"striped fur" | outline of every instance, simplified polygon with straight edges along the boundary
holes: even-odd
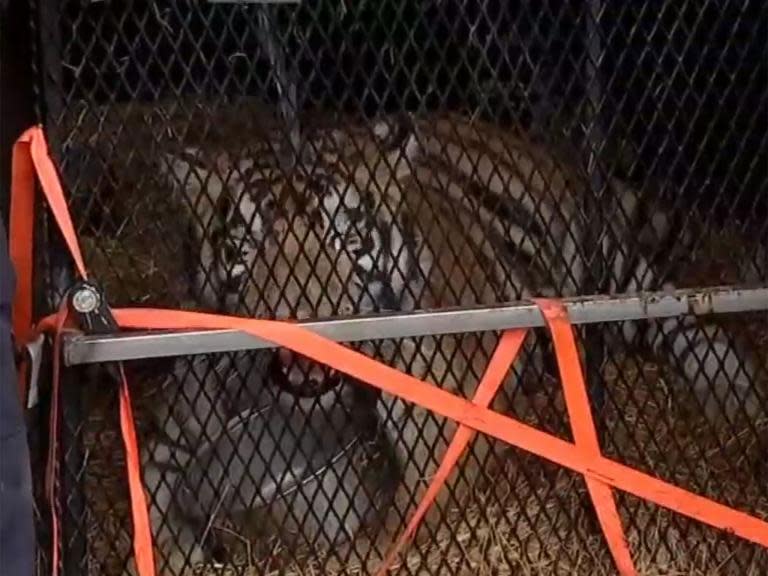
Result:
[[[585,254],[590,254],[589,215],[584,213],[584,199],[589,190],[584,178],[566,159],[519,133],[453,115],[418,119],[395,117],[380,121],[371,132],[362,127],[317,130],[308,141],[310,153],[291,174],[283,174],[271,160],[250,152],[218,164],[228,175],[226,182],[205,165],[200,151],[167,157],[165,169],[198,220],[212,224],[194,227],[202,258],[212,273],[195,283],[206,304],[231,312],[254,315],[307,318],[387,310],[411,310],[505,302],[533,296],[569,296],[582,294],[589,278]],[[700,398],[709,414],[721,411],[722,402],[730,419],[766,411],[752,385],[756,370],[754,362],[723,328],[694,319],[651,323],[640,335],[634,322],[621,325],[626,342],[641,342],[667,357]],[[646,251],[667,240],[674,249],[665,254],[684,253],[685,240],[673,237],[675,230],[668,214],[643,202],[635,190],[620,181],[611,179],[605,207],[610,233],[598,245],[609,273],[609,290],[613,293],[637,292],[660,286]],[[414,494],[435,469],[455,426],[385,394],[378,402],[378,412],[399,458],[402,475],[396,506],[402,514]],[[477,380],[494,337],[470,335],[446,345],[462,348],[436,353],[434,342],[385,344],[375,350],[384,360],[470,397]],[[544,363],[543,354],[530,337],[528,361]],[[479,437],[473,449],[480,462],[491,447]],[[494,408],[507,411],[506,395],[499,394]],[[513,373],[505,384],[509,391],[518,384]],[[470,482],[478,470],[470,466],[464,477]],[[201,194],[211,199],[206,207],[200,203]]]

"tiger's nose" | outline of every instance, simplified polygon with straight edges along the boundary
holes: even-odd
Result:
[[[296,354],[290,349],[281,348],[278,352],[278,357],[282,366],[283,372],[291,385],[297,387],[301,386],[308,380],[318,384],[323,384],[327,377],[335,375],[335,370],[330,370],[304,356]]]
[[[222,280],[222,287],[226,290],[239,290],[243,285],[248,277],[247,272],[242,266],[235,266],[231,268],[225,268],[220,271],[220,277]]]
[[[236,291],[240,289],[242,285],[242,278],[238,277],[232,277],[230,276],[225,279],[223,288],[227,291]]]

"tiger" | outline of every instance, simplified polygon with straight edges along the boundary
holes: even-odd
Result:
[[[490,305],[539,297],[567,297],[583,294],[591,275],[587,254],[596,251],[610,267],[609,293],[637,293],[658,288],[661,280],[649,255],[666,238],[673,250],[665,252],[668,261],[686,250],[686,238],[678,238],[673,216],[619,177],[607,177],[603,205],[609,232],[595,241],[583,206],[591,184],[575,161],[517,127],[504,127],[456,113],[419,115],[395,114],[370,123],[322,127],[307,135],[303,158],[289,171],[276,165],[267,147],[236,154],[189,149],[165,156],[161,169],[189,211],[201,271],[194,283],[203,305],[229,313],[257,317],[302,319]],[[729,418],[765,415],[767,406],[754,383],[758,368],[753,354],[717,322],[693,317],[650,322],[643,331],[633,322],[620,323],[622,342],[665,356],[697,395],[708,415],[724,411]],[[391,508],[397,522],[415,506],[416,496],[438,466],[457,424],[388,394],[376,392],[373,409],[394,452],[400,475]],[[430,339],[373,345],[367,351],[392,365],[470,399],[497,336],[487,333],[438,342]],[[283,390],[325,398],[344,378],[286,350],[274,351],[267,374]],[[463,458],[463,474],[451,476],[425,521],[436,523],[450,493],[460,499],[482,474],[481,465],[498,444],[479,435]],[[498,412],[510,412],[511,392],[522,384],[520,363],[548,364],[538,336],[531,332],[525,342],[525,353],[507,376],[491,407]],[[664,280],[664,290],[676,286]]]

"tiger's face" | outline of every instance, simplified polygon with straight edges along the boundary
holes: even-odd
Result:
[[[205,306],[226,312],[258,317],[304,319],[413,309],[419,285],[417,267],[428,259],[425,250],[416,259],[411,232],[374,200],[381,186],[396,186],[394,167],[378,166],[370,156],[380,148],[374,143],[367,151],[356,148],[356,153],[339,151],[350,143],[346,134],[323,134],[323,142],[312,143],[316,155],[287,172],[269,160],[269,154],[240,154],[235,158],[222,154],[207,163],[200,151],[188,150],[185,155],[167,157],[167,174],[191,212],[192,227],[201,262],[192,284]],[[302,360],[296,361],[288,350],[282,350],[276,355],[280,370],[293,386],[310,379],[313,388],[326,385],[330,374],[322,367]],[[381,128],[372,137],[387,133]]]

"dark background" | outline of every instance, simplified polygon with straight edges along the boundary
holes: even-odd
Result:
[[[33,82],[31,62],[31,53],[32,43],[28,24],[29,20],[28,8],[25,2],[1,0],[0,5],[1,14],[0,19],[0,214],[7,231],[8,227],[7,215],[8,211],[11,158],[11,151],[13,143],[23,131],[34,122],[33,93]]]
[[[274,6],[274,30],[291,65],[304,109],[319,106],[374,114],[386,110],[438,108],[468,109],[501,121],[541,119],[574,136],[574,119],[594,118],[584,107],[591,84],[599,100],[600,140],[609,136],[613,145],[631,150],[627,174],[639,180],[651,176],[668,184],[668,193],[720,220],[734,216],[761,221],[768,217],[768,190],[766,172],[768,97],[768,9],[762,0],[703,2],[674,0],[616,1],[367,0],[333,1]],[[40,0],[40,57],[47,97],[40,100],[54,124],[59,111],[81,100],[93,104],[136,99],[145,101],[185,95],[208,95],[223,99],[255,94],[275,96],[274,84],[267,80],[270,69],[254,24],[258,6],[183,2]],[[588,75],[586,60],[590,47],[601,54],[598,84]],[[590,41],[589,11],[602,13],[596,26],[598,41]],[[3,36],[19,51],[25,42]]]

